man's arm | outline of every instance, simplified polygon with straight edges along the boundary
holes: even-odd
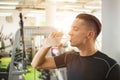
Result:
[[[107,79],[108,80],[120,80],[120,66],[117,64],[113,66],[109,72]]]
[[[56,68],[55,62],[53,57],[45,57],[47,54],[50,48],[51,47],[46,48],[42,47],[36,54],[33,59],[31,65],[36,68],[47,69],[51,69]]]
[[[49,50],[52,46],[60,46],[61,45],[60,41],[62,36],[63,36],[63,33],[59,32],[52,32],[48,37],[48,38],[44,40],[45,41],[41,43],[43,43],[42,47],[43,46],[36,54],[33,59],[31,65],[36,68],[48,69],[55,68],[56,68],[56,65],[53,57],[52,56],[50,57],[46,57],[47,54]]]

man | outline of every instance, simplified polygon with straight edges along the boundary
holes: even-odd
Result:
[[[68,80],[120,80],[120,67],[115,60],[114,60],[106,55],[95,48],[95,41],[97,37],[101,31],[101,24],[99,20],[94,16],[89,14],[78,14],[72,24],[71,29],[69,33],[70,37],[70,42],[71,46],[76,47],[81,51],[79,52],[65,52],[65,53],[55,57],[45,57],[50,48],[55,45],[60,45],[59,40],[56,43],[54,38],[59,37],[60,37],[63,35],[59,32],[54,32],[50,34],[49,39],[44,42],[48,42],[46,45],[48,46],[43,45],[43,46],[37,53],[33,59],[31,65],[36,68],[50,69],[66,67],[67,69],[67,74]],[[50,39],[54,39],[53,40],[51,43]]]

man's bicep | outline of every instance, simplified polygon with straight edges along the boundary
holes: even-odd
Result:
[[[54,62],[54,57],[47,57],[44,62],[44,63],[38,66],[37,68],[44,69],[55,69],[56,67],[55,60]]]

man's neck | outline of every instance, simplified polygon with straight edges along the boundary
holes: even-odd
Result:
[[[96,53],[97,50],[95,49],[89,49],[87,50],[80,50],[80,56],[90,56]]]
[[[83,56],[89,56],[95,54],[97,50],[94,45],[95,44],[89,44],[91,45],[88,44],[86,45],[82,46],[84,47],[79,48],[80,50],[80,55]]]

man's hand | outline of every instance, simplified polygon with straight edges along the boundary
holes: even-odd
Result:
[[[53,32],[47,37],[49,38],[47,38],[42,42],[42,46],[47,48],[48,47],[57,47],[55,46],[60,47],[62,45],[61,40],[61,39],[63,35],[63,33],[61,32]]]

